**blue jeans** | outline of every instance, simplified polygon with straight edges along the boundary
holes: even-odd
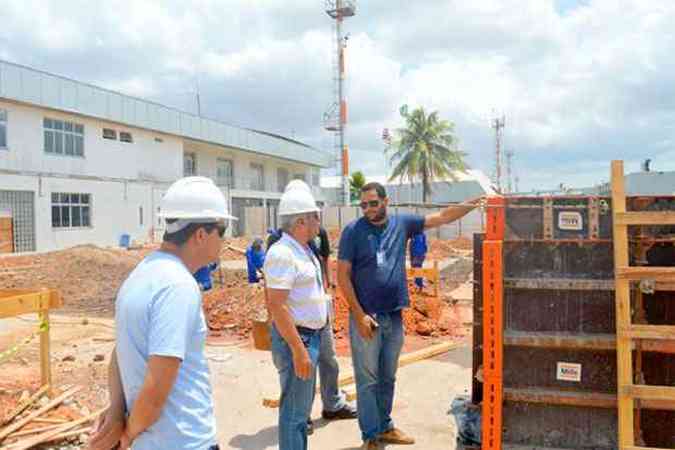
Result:
[[[319,354],[321,335],[321,330],[311,333],[300,333],[300,337],[308,351],[312,364],[312,374],[309,380],[302,380],[295,375],[292,351],[275,326],[272,326],[271,334],[272,342],[272,353],[273,361],[279,373],[281,392],[279,414],[279,450],[307,450],[307,421],[309,417],[314,397],[316,381],[316,370]]]
[[[318,365],[322,404],[323,411],[335,412],[340,410],[347,405],[345,395],[340,391],[338,386],[339,366],[336,354],[332,321],[332,316],[328,325],[322,330]]]
[[[357,389],[357,403],[359,427],[364,441],[373,439],[378,435],[395,427],[391,418],[398,362],[404,339],[404,335],[401,311],[374,315],[374,319],[380,324],[371,340],[366,340],[360,335],[356,327],[353,316],[350,319],[350,337],[355,378]]]

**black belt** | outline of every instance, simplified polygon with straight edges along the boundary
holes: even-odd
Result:
[[[322,327],[318,329],[314,329],[306,327],[300,326],[296,326],[298,333],[306,335],[310,335],[315,334],[321,331],[324,327]]]

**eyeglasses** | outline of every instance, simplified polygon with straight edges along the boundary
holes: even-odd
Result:
[[[380,200],[371,200],[373,201],[364,202],[366,201],[361,202],[360,205],[361,209],[364,210],[368,208],[369,207],[376,207],[380,205]]]

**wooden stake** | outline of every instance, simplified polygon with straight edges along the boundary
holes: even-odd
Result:
[[[83,423],[91,421],[95,419],[108,408],[106,407],[99,410],[83,418],[62,425],[58,428],[44,433],[31,439],[30,439],[14,444],[15,446],[10,449],[14,450],[27,450],[43,443],[48,442],[60,435]]]
[[[65,400],[81,390],[83,386],[76,386],[67,391],[48,403],[48,404],[35,411],[26,417],[8,426],[0,432],[0,443],[11,433],[21,428],[35,418],[63,402]]]
[[[16,407],[0,424],[3,426],[11,421],[18,415],[34,403],[48,391],[50,387],[49,385],[45,385],[40,388],[29,398],[24,402]]]

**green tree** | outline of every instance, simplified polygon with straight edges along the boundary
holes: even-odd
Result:
[[[349,180],[350,188],[350,200],[352,203],[358,200],[360,197],[361,188],[366,184],[366,180],[364,175],[361,171],[353,172]]]
[[[431,192],[431,183],[436,179],[448,179],[457,180],[455,173],[465,171],[467,167],[463,159],[467,154],[457,149],[457,139],[454,133],[454,124],[450,121],[439,119],[437,110],[427,115],[424,108],[420,107],[409,113],[407,105],[403,105],[400,109],[400,113],[405,121],[405,126],[394,131],[394,139],[386,153],[391,153],[391,162],[394,168],[389,180],[398,179],[412,183],[421,181],[423,192],[423,202],[428,202]]]

